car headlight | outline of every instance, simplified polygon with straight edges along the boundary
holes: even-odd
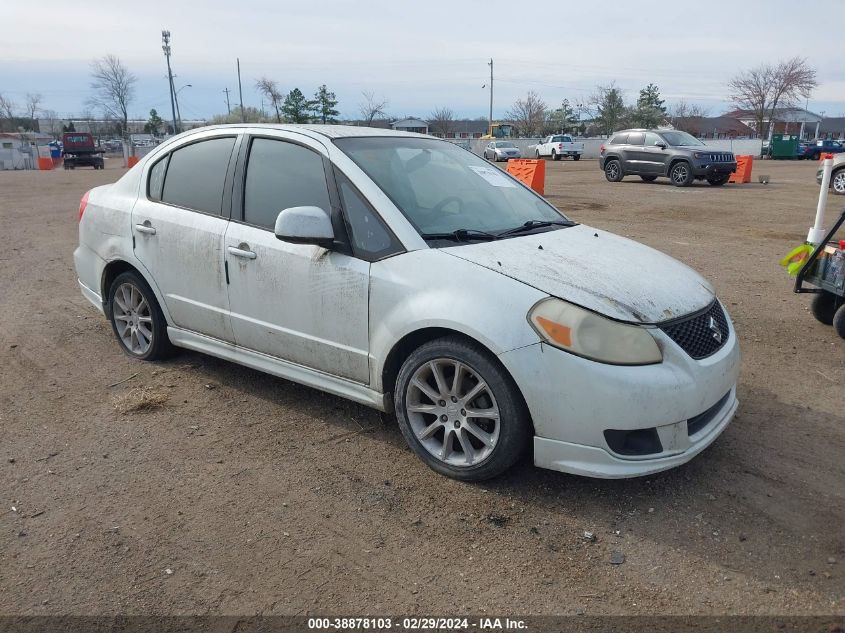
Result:
[[[661,363],[662,354],[654,338],[645,327],[617,322],[556,298],[547,298],[535,304],[528,314],[528,320],[543,340],[556,347],[580,356],[603,363],[623,365],[641,365]]]

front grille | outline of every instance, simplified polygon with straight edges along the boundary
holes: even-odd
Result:
[[[717,300],[708,308],[700,313],[664,324],[659,327],[694,360],[703,359],[715,353],[727,342],[730,335],[726,314]]]
[[[708,156],[711,162],[733,162],[735,159],[733,154],[729,153],[712,153]]]

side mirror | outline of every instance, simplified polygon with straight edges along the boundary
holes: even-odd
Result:
[[[665,143],[661,141],[657,141],[653,144],[656,146],[661,148],[662,149],[666,149],[667,147],[666,143]]]
[[[330,218],[327,212],[317,206],[301,206],[299,207],[292,207],[282,210],[277,217],[274,231],[277,239],[295,244],[313,244],[327,249],[331,249],[334,239],[334,232]]]

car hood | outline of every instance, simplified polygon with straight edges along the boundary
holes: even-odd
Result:
[[[628,239],[583,225],[496,241],[445,248],[443,252],[495,271],[549,294],[618,320],[639,323],[658,323],[685,315],[708,306],[715,296],[712,286],[694,270],[663,253]]]

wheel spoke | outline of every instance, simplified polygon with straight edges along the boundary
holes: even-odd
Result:
[[[130,320],[130,317],[124,313],[121,314],[113,313],[113,318],[116,320],[127,322]]]
[[[464,454],[467,464],[473,463],[475,456],[475,452],[463,428],[455,432]]]
[[[418,433],[417,432],[417,437],[421,440],[425,440],[429,438],[439,429],[442,424],[439,420],[435,420],[435,421]]]
[[[417,404],[409,404],[406,409],[410,412],[421,413],[436,413],[438,407],[432,404],[426,404],[421,403]]]
[[[418,378],[415,377],[412,381],[412,384],[430,399],[433,403],[437,403],[440,395],[435,392],[425,383]]]
[[[466,408],[466,418],[484,418],[498,420],[499,418],[499,413],[496,408],[482,409],[472,409]]]
[[[440,456],[443,461],[447,460],[450,456],[453,451],[452,445],[454,430],[444,426],[444,435],[443,444],[440,452]]]
[[[145,350],[149,345],[149,341],[151,337],[148,337],[146,332],[144,332],[140,327],[136,329],[136,334],[141,350]]]
[[[429,362],[429,366],[436,382],[437,388],[441,397],[448,395],[448,390],[446,386],[446,382],[441,370],[439,363],[434,361]]]
[[[493,445],[492,435],[482,430],[475,422],[468,420],[465,425],[465,429],[483,443],[486,447],[491,448]]]
[[[470,404],[482,391],[486,390],[487,386],[484,381],[480,380],[467,394],[462,397],[462,399],[466,404]]]
[[[459,390],[460,388],[464,370],[463,364],[458,361],[455,361],[455,369],[451,391],[452,395],[457,395],[461,392]]]

